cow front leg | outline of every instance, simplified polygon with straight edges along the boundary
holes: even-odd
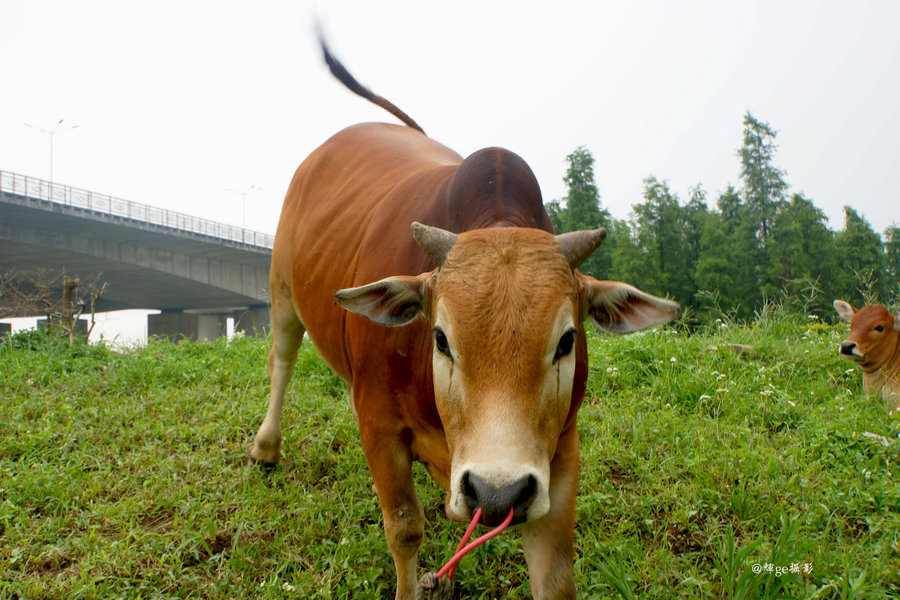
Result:
[[[387,542],[395,564],[397,583],[396,600],[414,600],[416,592],[417,553],[424,537],[425,519],[423,506],[415,491],[412,473],[412,463],[409,447],[402,439],[400,435],[371,432],[367,432],[365,427],[361,427],[361,439],[368,464],[378,496],[383,518]],[[366,422],[361,418],[361,425]]]
[[[272,315],[273,344],[268,357],[268,364],[270,380],[270,392],[266,415],[255,437],[253,445],[249,453],[249,464],[275,465],[280,457],[280,447],[282,436],[282,409],[286,389],[292,375],[298,351],[305,333],[305,329],[290,305],[286,306],[283,314],[279,314],[273,302]]]
[[[533,598],[537,600],[567,600],[576,598],[576,592],[573,573],[573,558],[575,507],[578,479],[579,451],[577,432],[573,426],[569,434],[560,439],[556,455],[551,465],[550,500],[550,511],[544,516],[534,521],[527,522],[522,526],[523,548],[528,566]]]

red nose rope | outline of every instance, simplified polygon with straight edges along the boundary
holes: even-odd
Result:
[[[419,592],[423,591],[428,595],[422,596],[418,593],[416,598],[430,598],[436,600],[442,598],[450,598],[450,582],[455,572],[456,567],[463,557],[472,550],[497,535],[509,526],[514,516],[513,507],[502,523],[494,529],[481,536],[471,543],[468,542],[480,520],[482,515],[482,509],[478,507],[453,557],[436,573],[426,573],[420,581]]]

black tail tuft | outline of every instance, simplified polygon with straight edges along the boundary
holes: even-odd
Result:
[[[424,134],[424,130],[409,116],[388,100],[376,94],[364,85],[360,84],[334,56],[330,51],[321,30],[318,35],[324,59],[332,74],[351,91],[384,109],[402,121],[406,125],[419,131]]]

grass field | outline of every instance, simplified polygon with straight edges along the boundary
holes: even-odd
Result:
[[[151,342],[145,347],[121,353],[103,345],[69,345],[30,332],[0,345],[0,599],[78,598],[392,598],[393,568],[343,384],[326,368],[309,345],[304,345],[286,405],[282,463],[272,474],[245,469],[245,449],[265,413],[267,341],[242,338],[208,344]],[[861,393],[860,374],[835,351],[846,329],[767,310],[749,327],[720,322],[689,335],[671,327],[623,337],[591,334],[589,393],[580,416],[582,463],[576,531],[576,580],[583,598],[843,598],[900,598],[900,417]],[[527,572],[514,529],[466,557],[456,574],[456,598],[529,598]],[[416,474],[428,521],[419,570],[434,569],[448,559],[464,528],[443,518],[441,493],[420,469]],[[732,342],[754,346],[748,355],[733,349]]]

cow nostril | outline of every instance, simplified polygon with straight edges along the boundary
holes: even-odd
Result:
[[[850,342],[842,342],[840,346],[840,353],[847,355],[852,355],[854,350],[856,347],[856,343]]]
[[[481,507],[483,524],[494,525],[501,522],[508,514],[511,508],[515,510],[514,522],[520,522],[525,520],[527,510],[537,492],[537,479],[532,475],[527,475],[509,484],[503,485],[498,488],[474,474],[468,472],[463,475],[461,482],[461,491],[470,509]]]

